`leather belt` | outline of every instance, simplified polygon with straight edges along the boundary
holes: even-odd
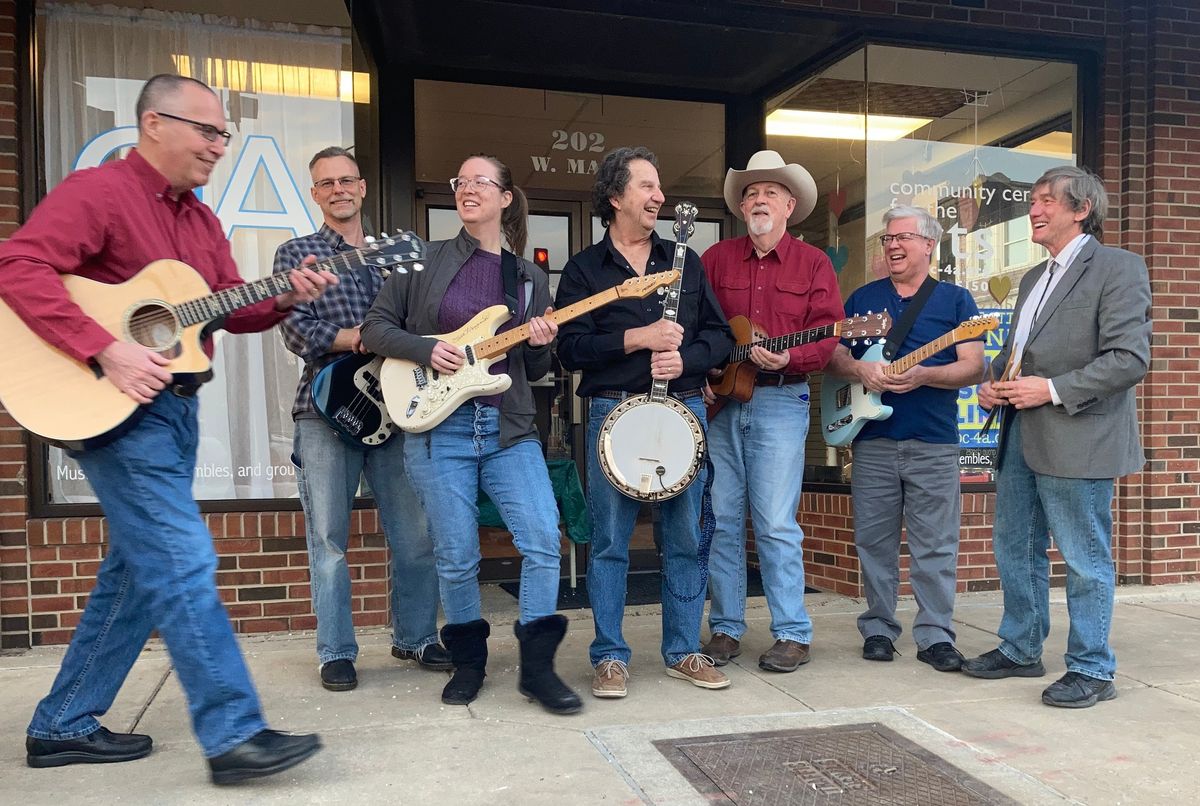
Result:
[[[803,373],[797,374],[784,374],[766,371],[759,371],[755,379],[754,386],[780,387],[793,384],[807,382],[809,375]]]
[[[596,397],[609,399],[622,400],[640,393],[633,393],[620,391],[604,390],[600,390],[591,393],[589,397]],[[703,393],[700,388],[695,388],[676,392],[669,392],[670,396],[680,400],[686,400],[698,397],[702,397]]]
[[[166,388],[177,396],[186,398],[195,397],[202,386],[196,384],[172,384]]]

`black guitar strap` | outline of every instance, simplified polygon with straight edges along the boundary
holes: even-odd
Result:
[[[925,280],[913,298],[896,325],[890,331],[883,349],[883,358],[890,362],[903,343],[910,331],[917,317],[927,302],[938,282],[930,276],[926,276]]]
[[[518,309],[519,300],[518,291],[519,285],[518,262],[514,254],[502,248],[501,255],[501,270],[503,281],[505,300],[510,313],[521,322],[520,313]]]

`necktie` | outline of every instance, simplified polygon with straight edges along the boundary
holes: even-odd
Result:
[[[1047,270],[1047,281],[1037,305],[1034,310],[1034,315],[1031,323],[1036,323],[1039,317],[1052,284],[1054,272],[1058,265],[1055,260],[1051,260],[1048,265]]]

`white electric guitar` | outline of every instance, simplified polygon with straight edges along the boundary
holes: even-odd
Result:
[[[502,393],[512,385],[508,374],[490,374],[490,367],[516,346],[528,340],[531,334],[528,323],[496,336],[497,329],[512,317],[504,304],[485,308],[456,332],[429,337],[461,347],[466,357],[464,365],[452,374],[441,373],[430,366],[406,359],[390,358],[383,361],[380,377],[382,396],[392,421],[404,431],[414,433],[425,432],[437,426],[460,405],[471,398]],[[618,299],[627,298],[643,298],[677,280],[678,272],[668,271],[629,279],[623,283],[553,312],[544,318],[560,325]]]
[[[668,395],[668,380],[654,380],[649,393],[627,397],[612,409],[602,423],[596,448],[601,471],[615,488],[630,498],[651,502],[673,498],[681,493],[697,479],[706,451],[706,435],[700,419],[683,403]],[[684,201],[676,206],[675,230],[678,238],[674,253],[673,265],[677,278],[667,290],[662,319],[673,322],[677,321],[683,269],[687,252],[687,241],[693,229],[697,207]]]

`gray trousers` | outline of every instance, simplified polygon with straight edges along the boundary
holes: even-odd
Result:
[[[856,546],[869,610],[858,617],[858,627],[864,638],[880,635],[896,640],[903,630],[895,618],[898,591],[902,517],[907,527],[907,540],[910,558],[909,578],[919,610],[913,625],[913,637],[920,650],[940,642],[955,642],[955,633],[952,625],[961,513],[957,444],[932,444],[914,440],[896,441],[882,438],[855,442],[853,449],[852,495]]]

